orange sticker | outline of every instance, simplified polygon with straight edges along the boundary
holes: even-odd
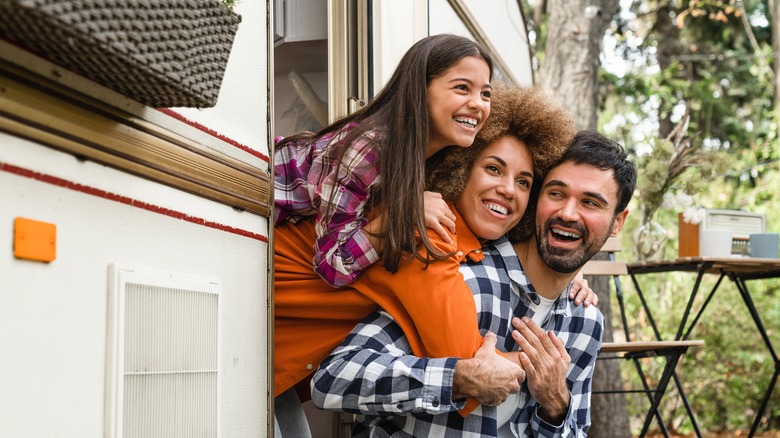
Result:
[[[56,256],[56,225],[24,218],[16,217],[14,223],[14,256],[17,258],[48,262],[55,260]]]

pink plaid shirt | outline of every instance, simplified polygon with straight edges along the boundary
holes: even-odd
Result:
[[[344,166],[339,166],[338,149],[330,146],[341,141],[356,124],[351,124],[341,130],[318,139],[292,142],[276,149],[274,161],[275,183],[275,225],[285,220],[294,222],[307,217],[314,217],[317,237],[314,247],[313,269],[327,282],[336,287],[351,284],[363,270],[378,260],[379,256],[362,227],[367,223],[366,208],[373,187],[379,183],[379,152],[376,146],[380,135],[373,131],[364,133],[350,144],[344,156]],[[282,139],[277,137],[276,144]]]

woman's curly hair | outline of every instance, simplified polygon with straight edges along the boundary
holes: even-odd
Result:
[[[472,146],[467,148],[455,147],[446,148],[427,160],[426,166],[427,190],[441,193],[445,200],[454,201],[460,195],[470,175],[473,164],[480,152],[492,142],[504,136],[512,136],[523,142],[528,148],[533,160],[534,180],[531,198],[525,213],[519,224],[509,232],[510,239],[514,241],[526,239],[532,234],[534,227],[535,206],[540,183],[547,173],[557,162],[574,139],[576,132],[574,120],[564,108],[554,103],[551,98],[538,88],[499,83],[494,85],[491,100],[491,110],[489,118],[476,137]]]

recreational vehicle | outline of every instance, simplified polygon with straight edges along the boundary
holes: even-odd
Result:
[[[82,56],[76,65],[65,64],[46,47],[85,48],[88,43],[68,32],[74,10],[102,2],[0,0],[0,7],[15,27],[0,31],[0,254],[0,435],[4,437],[273,437],[272,381],[273,203],[272,167],[273,137],[317,128],[361,107],[379,91],[406,49],[423,36],[440,33],[459,33],[482,43],[494,55],[497,79],[530,85],[533,74],[520,0],[238,0],[232,8],[234,30],[212,103],[176,106],[156,103],[156,90],[146,97],[123,91],[131,81],[129,69],[114,71],[105,83],[80,70],[79,65],[94,66],[99,55]],[[29,31],[32,38],[50,37],[43,46],[25,43],[27,8],[47,8],[53,3],[64,10],[53,15],[60,20]],[[311,411],[316,436],[348,436],[348,417]],[[149,6],[144,13],[175,3],[207,3],[203,0],[126,1]],[[121,38],[119,51],[104,56],[135,56],[134,38]],[[86,17],[88,32],[102,39],[102,28]],[[188,82],[187,72],[173,76],[173,81]],[[186,63],[188,57],[178,52],[177,62]],[[112,17],[127,24],[128,16]]]

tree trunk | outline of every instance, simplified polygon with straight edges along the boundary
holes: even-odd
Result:
[[[596,438],[610,438],[631,437],[625,394],[619,393],[617,394],[597,394],[592,396],[591,427],[588,436]],[[619,366],[622,360],[598,360],[596,365],[593,377],[593,391],[610,391],[623,389],[623,383]],[[596,277],[586,277],[591,288],[599,294],[599,306],[607,322],[612,321],[610,279],[606,275]],[[612,324],[606,322],[602,340],[605,342],[614,340]],[[600,254],[593,259],[607,259],[606,255]],[[618,315],[614,320],[620,320]]]
[[[548,26],[545,49],[545,58],[539,74],[539,85],[561,101],[563,105],[570,109],[576,120],[578,129],[593,129],[597,126],[598,94],[598,69],[600,64],[601,42],[607,27],[618,9],[619,0],[547,0]]]
[[[538,77],[538,84],[572,112],[579,129],[595,129],[597,125],[598,103],[598,69],[600,65],[601,42],[608,25],[619,8],[619,0],[547,0],[548,24],[544,61]],[[592,397],[592,423],[589,436],[616,438],[631,437],[624,394],[596,395]],[[618,360],[598,361],[594,374],[594,390],[621,388],[622,384]],[[599,307],[605,315],[606,324],[603,341],[612,341],[610,302],[611,290],[607,277],[588,279],[591,286],[599,295]]]
[[[772,49],[774,57],[773,67],[774,77],[774,104],[777,123],[780,123],[780,0],[769,0],[769,13],[771,21],[771,35]]]
[[[656,19],[653,29],[653,33],[657,36],[658,40],[656,57],[661,71],[670,67],[674,59],[680,52],[679,29],[672,20],[671,12],[668,5],[661,5],[656,12]],[[659,138],[665,138],[672,132],[674,125],[671,119],[672,113],[666,106],[675,102],[662,102],[658,110],[659,128]]]

